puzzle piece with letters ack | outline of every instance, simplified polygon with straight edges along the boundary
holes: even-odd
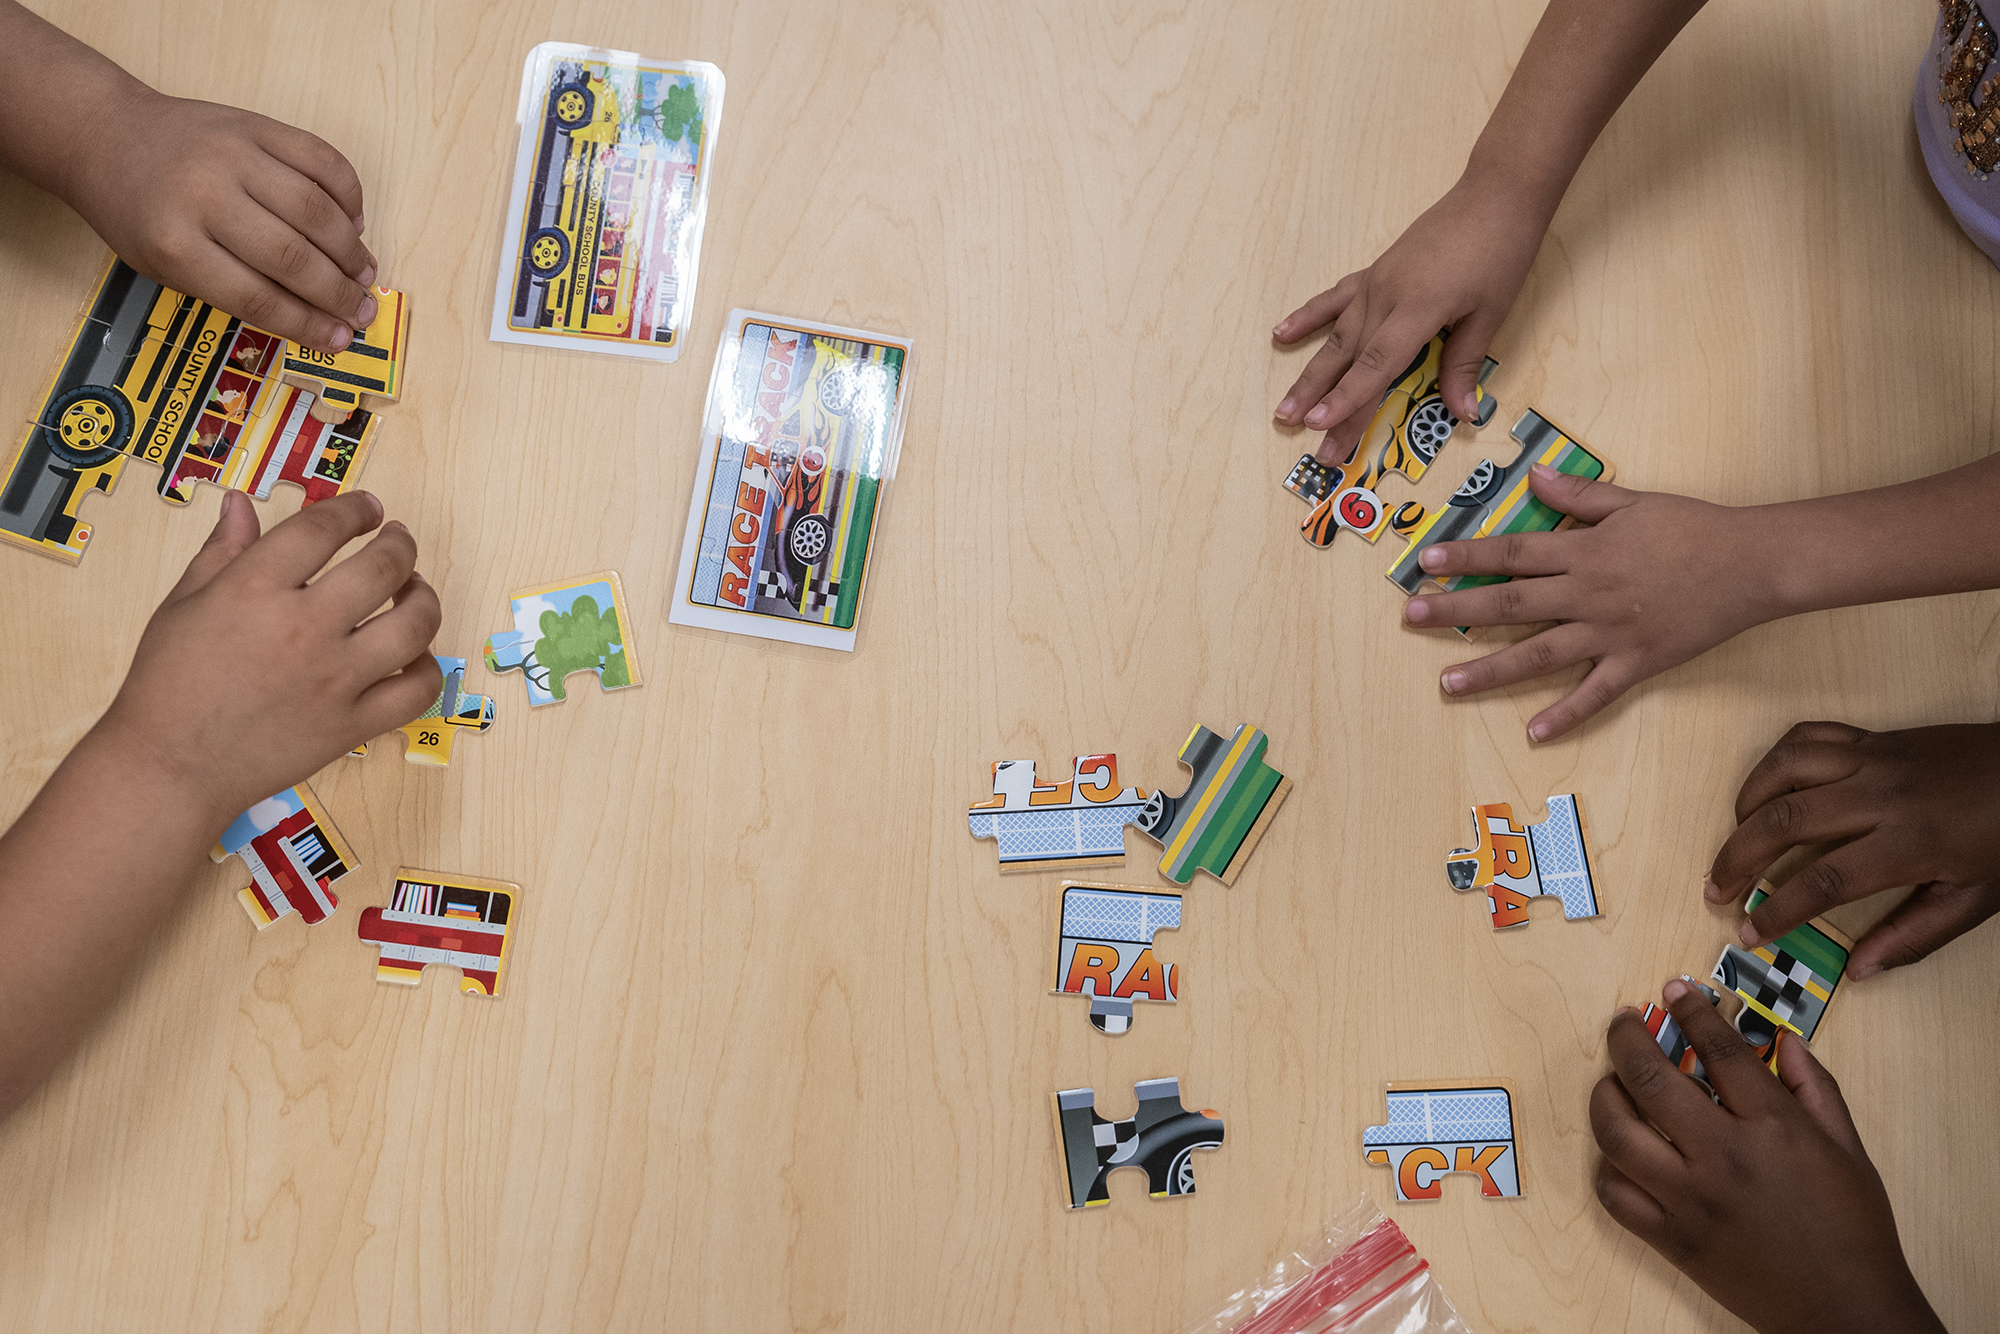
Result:
[[[1517,1198],[1522,1194],[1511,1094],[1503,1080],[1456,1081],[1393,1082],[1387,1086],[1387,1123],[1365,1128],[1363,1136],[1365,1159],[1372,1164],[1391,1168],[1399,1202],[1441,1198],[1443,1175],[1462,1171],[1478,1178],[1482,1197]]]
[[[972,838],[995,840],[1002,872],[1089,868],[1120,864],[1125,854],[1124,827],[1137,821],[1149,794],[1132,786],[1120,789],[1116,754],[1076,756],[1072,776],[1061,783],[1038,784],[1033,760],[1002,760],[992,764],[992,798],[972,804],[967,815]]]
[[[1099,1031],[1114,1035],[1126,1032],[1131,1026],[1136,998],[1174,1003],[1178,998],[1178,966],[1157,961],[1151,948],[1156,930],[1181,927],[1182,896],[1172,891],[1064,880],[1058,915],[1052,993],[1091,996],[1090,1021]]]
[[[1106,1179],[1111,1172],[1126,1166],[1145,1169],[1149,1179],[1149,1193],[1154,1199],[1195,1193],[1193,1153],[1222,1147],[1225,1127],[1213,1110],[1189,1111],[1181,1103],[1178,1077],[1135,1083],[1138,1105],[1134,1117],[1115,1121],[1104,1119],[1095,1110],[1092,1088],[1067,1089],[1050,1095],[1062,1160],[1066,1207],[1075,1210],[1110,1203]]]
[[[1485,890],[1493,927],[1499,929],[1528,923],[1530,899],[1547,896],[1559,898],[1568,921],[1597,917],[1600,913],[1580,809],[1573,793],[1548,797],[1548,814],[1542,822],[1524,827],[1514,822],[1509,802],[1472,807],[1477,843],[1473,849],[1454,849],[1444,861],[1449,883],[1457,891]]]

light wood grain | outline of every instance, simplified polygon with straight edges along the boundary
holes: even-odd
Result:
[[[1984,595],[1813,616],[1761,629],[1642,687],[1571,741],[1531,751],[1522,728],[1557,685],[1448,704],[1434,686],[1457,643],[1400,628],[1386,549],[1310,550],[1278,480],[1301,448],[1268,415],[1306,353],[1272,349],[1275,317],[1377,253],[1450,182],[1539,13],[1535,0],[1250,4],[285,4],[171,0],[139,10],[48,0],[49,15],[166,90],[237,103],[310,128],[344,149],[366,181],[370,244],[415,303],[409,383],[363,479],[415,530],[446,609],[439,650],[473,657],[516,586],[610,566],[623,572],[648,683],[534,711],[511,676],[467,683],[499,699],[500,722],[439,772],[403,765],[395,741],[314,781],[363,863],[332,922],[253,932],[232,898],[237,868],[205,869],[87,1047],[0,1131],[0,1325],[11,1330],[1176,1330],[1360,1194],[1392,1192],[1358,1148],[1390,1078],[1501,1074],[1518,1090],[1529,1196],[1487,1203],[1453,1180],[1442,1203],[1393,1210],[1477,1330],[1735,1329],[1735,1323],[1597,1207],[1585,1106],[1613,1008],[1712,963],[1731,924],[1696,892],[1744,772],[1792,721],[1825,716],[1885,728],[2000,715],[2000,597]],[[2000,276],[1958,233],[1925,179],[1910,126],[1909,85],[1934,5],[1840,0],[1819,7],[1714,5],[1650,75],[1584,167],[1497,348],[1500,424],[1452,446],[1416,496],[1440,498],[1531,404],[1617,460],[1622,482],[1746,503],[1869,486],[1968,462],[1993,439]],[[916,341],[913,409],[855,655],[791,649],[666,624],[710,358],[735,304],[904,332]],[[729,80],[692,341],[672,368],[487,342],[521,58],[554,38],[716,61]],[[1111,1040],[1042,989],[1057,876],[1005,876],[963,822],[993,759],[1116,749],[1129,781],[1177,789],[1176,748],[1193,723],[1263,725],[1295,793],[1233,889],[1199,876],[1165,954],[1182,964],[1184,997]],[[1949,1325],[1975,1328],[2000,1304],[1991,1254],[2000,929],[1988,927],[1925,965],[1844,992],[1820,1043],[1894,1197],[1912,1264]],[[98,531],[78,570],[7,552],[0,817],[14,814],[111,696],[147,614],[214,520],[215,492],[170,512],[142,467],[87,512]],[[1575,790],[1591,822],[1607,915],[1497,935],[1440,872],[1473,803]],[[1109,1210],[1063,1212],[1046,1094],[1086,1083],[1119,1115],[1135,1079],[1171,1075],[1228,1122],[1228,1146],[1199,1160],[1199,1196],[1157,1204],[1120,1173]],[[400,864],[460,869],[525,887],[506,994],[486,1004],[434,973],[416,990],[379,987],[351,924]],[[59,204],[0,185],[0,297],[15,313],[0,402],[22,414],[99,261],[100,244]],[[1120,879],[1152,884],[1154,847],[1136,836]]]

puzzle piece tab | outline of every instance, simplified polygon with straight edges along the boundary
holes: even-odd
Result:
[[[1608,481],[1613,474],[1612,466],[1530,408],[1517,422],[1510,433],[1522,446],[1515,460],[1503,467],[1487,459],[1479,463],[1442,508],[1413,529],[1406,550],[1388,570],[1388,578],[1407,594],[1415,594],[1428,576],[1420,566],[1421,551],[1440,542],[1519,533],[1553,531],[1569,525],[1571,519],[1546,505],[1530,490],[1530,470],[1535,463],[1546,463],[1560,472]],[[1509,581],[1509,575],[1467,575],[1437,581],[1447,591]]]
[[[1174,892],[1064,880],[1059,910],[1052,990],[1055,994],[1091,995],[1090,1022],[1101,1032],[1117,1035],[1130,1029],[1136,998],[1172,1002],[1177,1000],[1178,967],[1157,961],[1151,947],[1156,929],[1178,929],[1181,924],[1182,897]]]
[[[1292,787],[1289,779],[1262,762],[1268,746],[1268,735],[1253,726],[1239,725],[1228,742],[1198,724],[1180,750],[1179,761],[1194,772],[1185,793],[1176,797],[1157,790],[1147,801],[1135,823],[1139,830],[1163,846],[1158,870],[1174,883],[1187,884],[1199,868],[1232,885]]]
[[[1125,852],[1124,827],[1138,820],[1148,794],[1140,789],[1119,786],[1116,754],[1076,756],[1072,777],[1061,783],[1038,785],[1033,760],[1006,760],[993,763],[992,798],[972,805],[968,816],[971,837],[995,839],[1002,872],[1089,868],[1121,864]]]
[[[1549,796],[1547,817],[1542,822],[1524,828],[1513,821],[1510,802],[1472,807],[1477,843],[1473,849],[1454,849],[1445,860],[1446,876],[1455,891],[1485,890],[1494,929],[1523,925],[1529,920],[1529,899],[1542,896],[1558,897],[1568,921],[1600,916],[1580,810],[1573,794]]]
[[[1321,465],[1313,454],[1304,454],[1281,485],[1313,507],[1301,525],[1302,535],[1314,546],[1325,548],[1344,527],[1373,542],[1386,526],[1401,535],[1411,531],[1425,518],[1424,506],[1409,501],[1391,513],[1376,492],[1388,472],[1400,472],[1413,483],[1420,480],[1459,423],[1440,396],[1440,380],[1445,331],[1433,337],[1388,389],[1348,462],[1338,466]],[[1497,363],[1486,358],[1475,387],[1481,412],[1473,425],[1484,426],[1498,406],[1484,388]]]
[[[1775,1043],[1780,1030],[1788,1030],[1810,1042],[1821,1023],[1844,974],[1854,942],[1824,920],[1816,918],[1777,938],[1749,950],[1736,943],[1726,944],[1712,974],[1712,980],[1739,996],[1744,1004],[1735,1019],[1735,1027],[1761,1058],[1775,1069]],[[1754,911],[1769,895],[1773,886],[1760,879],[1746,901],[1745,912]]]
[[[442,767],[449,764],[454,740],[462,732],[484,733],[493,725],[496,715],[494,702],[486,696],[461,692],[467,661],[462,658],[434,655],[444,677],[439,697],[423,715],[397,729],[406,737],[405,760],[410,763]],[[350,753],[358,757],[368,754],[368,743],[363,743]]]
[[[498,997],[519,885],[461,875],[446,875],[404,868],[398,870],[390,906],[364,908],[357,930],[359,940],[380,946],[377,981],[417,986],[426,964],[447,964],[461,970],[460,992]]]
[[[1363,1142],[1367,1162],[1391,1168],[1399,1202],[1441,1198],[1443,1175],[1461,1171],[1477,1176],[1483,1197],[1516,1198],[1522,1194],[1510,1090],[1502,1081],[1435,1081],[1388,1084],[1386,1124],[1364,1128]]]
[[[1067,1089],[1051,1095],[1058,1145],[1062,1153],[1066,1204],[1072,1210],[1109,1204],[1107,1176],[1120,1167],[1138,1167],[1146,1170],[1153,1199],[1195,1193],[1193,1154],[1196,1150],[1221,1148],[1225,1127],[1214,1111],[1189,1112],[1181,1103],[1178,1077],[1135,1083],[1138,1105],[1135,1117],[1112,1122],[1096,1114],[1092,1088]]]
[[[229,826],[209,855],[218,864],[235,854],[251,872],[252,883],[238,892],[239,900],[260,931],[295,910],[308,925],[318,923],[334,911],[339,901],[330,886],[357,867],[353,854],[308,787],[302,783],[251,807]]]
[[[643,684],[639,663],[629,636],[630,619],[617,573],[605,571],[511,594],[512,628],[495,633],[486,641],[484,656],[488,672],[502,672],[521,668],[532,708],[567,698],[563,681],[574,672],[596,672],[601,688],[608,691]]]
[[[400,349],[406,340],[408,308],[402,295],[377,289],[383,315],[354,341],[369,350],[369,339],[391,338],[399,350],[393,374],[386,380],[348,372],[343,358],[375,362],[368,350],[344,352],[328,361],[311,391],[282,382],[284,363],[318,356],[194,298],[158,285],[114,258],[100,279],[0,482],[0,539],[73,563],[81,559],[92,530],[78,515],[87,494],[112,490],[128,458],[159,465],[158,493],[173,504],[187,504],[195,482],[204,481],[266,497],[277,480],[302,485],[308,504],[348,488],[369,447],[374,418],[354,410],[356,386],[385,384],[392,399],[400,387]],[[317,409],[325,416],[319,392],[353,399],[336,415],[346,428],[328,432],[325,420],[302,424]]]

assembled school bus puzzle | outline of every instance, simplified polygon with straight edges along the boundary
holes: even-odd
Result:
[[[907,404],[908,341],[878,334],[739,311],[734,311],[709,384],[703,443],[670,618],[671,622],[851,651],[882,500],[897,463]]]
[[[692,303],[713,147],[722,108],[724,78],[713,64],[666,61],[563,43],[545,43],[531,51],[524,72],[519,114],[521,133],[490,337],[498,341],[577,347],[668,361],[678,358]]]
[[[160,467],[157,493],[176,506],[189,502],[195,482],[209,482],[265,499],[279,480],[302,487],[306,505],[350,489],[373,442],[377,419],[360,405],[362,393],[393,401],[400,395],[409,321],[409,305],[401,292],[376,287],[377,319],[338,354],[322,354],[245,323],[204,302],[152,282],[115,257],[99,280],[0,481],[0,539],[74,564],[82,559],[93,530],[79,512],[87,495],[111,492],[128,460],[137,458]]]

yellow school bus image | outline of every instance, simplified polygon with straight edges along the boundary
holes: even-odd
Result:
[[[544,306],[549,328],[619,337],[630,335],[638,266],[626,252],[643,238],[631,235],[633,201],[649,197],[657,160],[654,144],[620,144],[620,112],[615,88],[592,73],[552,91],[546,112],[554,126],[566,133],[569,147],[562,164],[560,201],[553,222],[532,232],[525,241],[525,260],[529,273],[545,282]]]

